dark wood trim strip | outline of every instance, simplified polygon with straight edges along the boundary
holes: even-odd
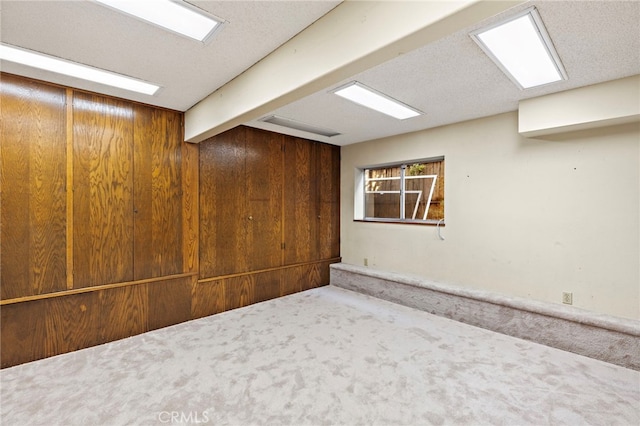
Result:
[[[189,277],[196,276],[198,272],[192,272],[151,278],[140,280],[94,286],[43,294],[16,298],[3,300],[0,300],[0,306],[32,301],[48,299],[91,292],[138,285],[171,280]]]
[[[213,277],[198,280],[198,284],[204,284],[210,282],[226,279],[238,277],[258,274],[262,273],[275,271],[282,270],[303,266],[327,262],[332,263],[341,262],[342,257],[336,257],[329,259],[323,259],[287,265],[240,273],[237,273]]]
[[[73,159],[74,155],[73,146],[73,102],[74,96],[72,88],[67,88],[66,91],[66,152],[66,173],[67,171],[66,180],[66,261],[67,271],[66,284],[67,290],[73,290],[73,280],[74,260],[73,256],[74,242],[73,228],[74,206],[73,190],[74,186],[73,173]]]

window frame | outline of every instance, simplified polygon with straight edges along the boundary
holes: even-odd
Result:
[[[427,163],[444,162],[445,156],[433,157],[372,165],[357,167],[355,171],[354,216],[354,222],[405,224],[435,226],[444,226],[446,217],[441,219],[384,218],[366,217],[366,186],[367,182],[366,171],[374,169],[394,168],[396,167],[401,168],[400,185],[400,204],[401,216],[406,216],[403,214],[405,209],[404,196],[406,193],[405,182],[406,176],[405,171],[410,165],[419,163],[422,164]],[[429,198],[428,204],[431,205],[431,198],[435,189],[438,178],[444,178],[444,176],[432,175],[422,175],[425,176],[436,176],[432,183],[432,189]],[[424,214],[428,216],[428,209]]]

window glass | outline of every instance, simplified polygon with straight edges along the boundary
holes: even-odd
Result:
[[[364,186],[365,220],[370,220],[433,221],[444,219],[444,159],[436,161],[408,162],[408,163],[369,169],[364,169]]]

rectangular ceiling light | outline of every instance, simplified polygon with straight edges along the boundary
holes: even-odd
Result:
[[[114,0],[95,0],[95,1],[140,19],[201,42],[205,41],[213,32],[221,22],[182,1],[159,0],[149,1]]]
[[[263,118],[260,121],[277,125],[314,134],[327,137],[331,137],[336,136],[341,134],[331,130],[325,129],[290,119],[274,115]]]
[[[529,8],[516,16],[491,27],[472,32],[471,36],[485,52],[499,67],[504,73],[522,89],[526,89],[559,81],[566,80],[567,76],[556,51],[538,13],[535,8]]]
[[[119,74],[69,61],[28,50],[19,48],[5,44],[0,44],[0,60],[7,61],[61,74],[81,79],[99,83],[131,91],[150,95],[154,95],[160,87],[146,82]]]
[[[401,120],[417,116],[422,114],[421,112],[388,96],[374,90],[358,82],[354,81],[333,91],[337,95],[356,103],[369,108]]]

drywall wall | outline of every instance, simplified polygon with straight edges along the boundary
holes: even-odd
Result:
[[[341,254],[345,263],[363,265],[365,257],[372,268],[414,274],[431,280],[560,304],[562,292],[573,292],[573,306],[597,312],[635,319],[640,318],[640,125],[636,123],[564,134],[552,140],[529,139],[519,135],[517,111],[414,133],[342,147],[341,196]],[[440,240],[433,226],[357,222],[353,220],[355,170],[359,167],[443,155],[445,159],[445,207],[446,227],[441,230],[444,241]]]
[[[519,102],[519,134],[528,137],[541,137],[571,131],[581,130],[640,121],[640,74],[629,77],[547,95],[535,98],[526,99]]]

